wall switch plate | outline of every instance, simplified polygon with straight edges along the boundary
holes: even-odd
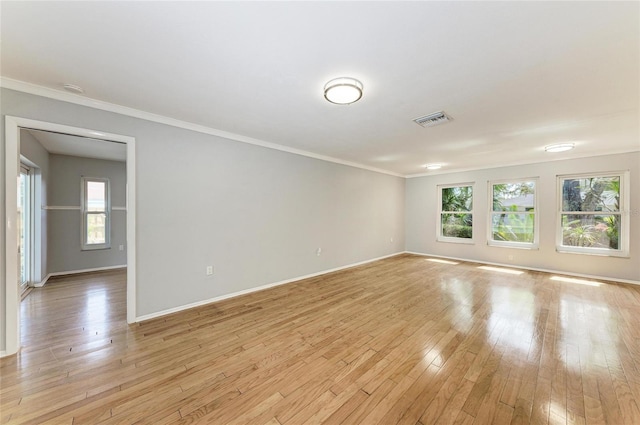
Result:
[[[213,275],[214,271],[213,270],[213,266],[207,266],[206,269],[206,275],[209,276]]]
[[[322,252],[322,248],[318,248],[316,252],[316,255],[319,256],[320,256]]]
[[[119,245],[119,251],[123,251],[124,249],[124,245]]]

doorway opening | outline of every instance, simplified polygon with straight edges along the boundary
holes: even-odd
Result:
[[[127,276],[126,293],[126,314],[128,323],[134,323],[136,319],[136,253],[135,230],[136,226],[135,211],[135,138],[121,135],[16,117],[5,116],[6,161],[5,165],[6,199],[22,200],[27,190],[26,183],[23,190],[22,181],[28,180],[21,167],[20,154],[20,138],[21,130],[35,130],[71,136],[78,136],[87,140],[114,142],[126,145],[126,179],[123,198],[125,205],[120,207],[126,212],[126,230],[125,234]],[[5,334],[4,349],[0,352],[0,356],[10,355],[18,352],[20,347],[20,298],[23,283],[34,279],[34,269],[39,270],[35,279],[39,280],[46,274],[42,268],[42,255],[33,255],[30,264],[28,258],[22,259],[22,253],[38,244],[38,240],[34,241],[33,235],[37,233],[39,220],[35,218],[35,230],[27,235],[28,230],[23,230],[21,225],[26,220],[23,213],[28,208],[18,202],[6,202],[6,216],[5,251],[7,259],[15,258],[16,261],[6,260],[5,283]],[[37,209],[37,202],[33,202],[33,190],[30,191],[31,210]],[[63,205],[63,209],[74,206]]]

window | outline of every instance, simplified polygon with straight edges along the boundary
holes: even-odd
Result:
[[[460,184],[456,185],[438,186],[439,190],[439,204],[438,241],[452,242],[473,243],[473,184]]]
[[[491,209],[489,219],[488,234],[488,244],[494,246],[502,246],[520,248],[536,248],[538,244],[537,206],[536,187],[537,179],[525,179],[500,182],[490,182],[489,187]]]
[[[32,280],[33,274],[32,268],[33,264],[34,234],[35,221],[34,214],[34,175],[33,170],[21,162],[20,169],[18,190],[17,219],[19,263],[20,266],[18,281],[21,291],[27,290],[27,284]]]
[[[110,248],[110,201],[109,180],[104,178],[94,178],[82,177],[82,250],[106,249]]]
[[[557,241],[557,251],[615,256],[628,256],[629,239],[628,216],[624,214],[629,192],[628,183],[629,179],[628,172],[609,173],[558,177],[559,191],[559,209]]]

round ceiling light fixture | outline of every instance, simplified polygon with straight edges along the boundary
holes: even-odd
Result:
[[[547,152],[554,153],[567,151],[572,149],[576,146],[575,145],[574,143],[562,143],[564,144],[560,144],[550,145],[545,147],[545,152]]]
[[[339,77],[331,80],[324,85],[324,98],[331,103],[344,105],[347,104],[351,104],[357,101],[362,97],[363,91],[363,86],[361,82],[356,79],[348,77]]]
[[[442,168],[442,164],[438,163],[432,163],[424,165],[424,169],[425,168],[429,170],[436,170]]]

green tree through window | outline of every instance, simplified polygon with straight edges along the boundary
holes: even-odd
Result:
[[[439,237],[445,238],[472,239],[473,233],[473,186],[469,185],[440,187],[440,228]]]
[[[562,216],[563,238],[563,245],[572,246],[619,249],[619,228],[620,216],[619,212],[620,186],[620,177],[603,177],[571,178],[563,180],[562,189],[562,199],[563,211]]]
[[[624,217],[622,206],[624,201],[623,185],[627,178],[627,173],[612,173],[608,174],[587,176],[565,176],[559,178],[560,196],[560,215],[559,244],[558,249],[563,251],[616,255],[625,255],[628,248],[627,231],[627,223],[623,223]]]

